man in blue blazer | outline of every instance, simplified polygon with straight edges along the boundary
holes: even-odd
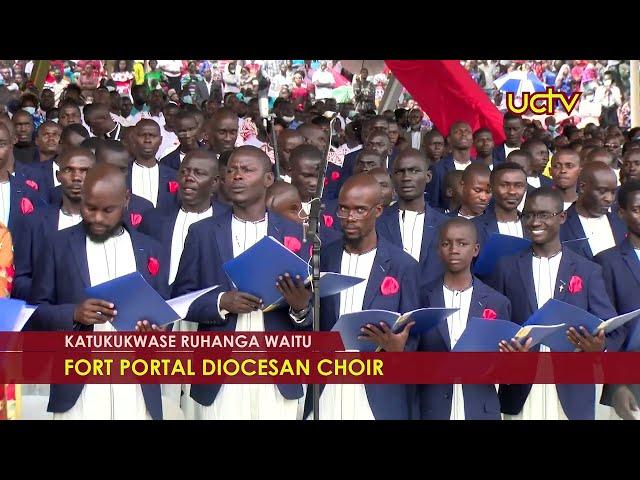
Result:
[[[606,250],[596,255],[593,260],[602,266],[606,289],[618,314],[624,314],[640,308],[640,250],[640,180],[627,180],[618,191],[619,214],[627,226],[628,236],[620,245]],[[637,404],[640,399],[640,385],[605,385],[601,403],[615,407],[616,412],[622,419],[635,419],[632,410],[638,410]],[[634,319],[626,325],[628,332],[633,332],[638,326],[638,319]],[[627,350],[626,343],[621,349]]]
[[[193,112],[187,111],[181,111],[175,116],[176,134],[180,143],[174,150],[164,155],[165,152],[159,152],[163,156],[159,161],[160,165],[164,165],[177,171],[179,170],[182,161],[187,153],[194,150],[197,150],[200,146],[198,138],[200,133],[197,120]]]
[[[230,212],[230,206],[216,201],[214,195],[217,189],[219,175],[218,170],[218,160],[213,152],[206,150],[194,150],[187,153],[181,164],[177,179],[180,188],[177,196],[177,200],[170,210],[162,211],[153,209],[145,214],[139,227],[139,231],[154,238],[166,249],[166,254],[170,261],[169,283],[173,284],[188,232],[191,225],[206,218],[215,217]]]
[[[127,184],[133,194],[141,196],[151,202],[156,209],[163,211],[170,210],[175,203],[178,189],[176,178],[177,173],[174,169],[158,163],[156,156],[162,139],[159,125],[152,119],[141,119],[134,128],[131,138],[133,139],[136,157],[133,163],[129,165],[127,180]]]
[[[420,263],[420,279],[423,284],[428,284],[443,273],[442,264],[437,252],[438,229],[448,218],[429,206],[425,200],[424,194],[425,188],[431,179],[431,173],[428,168],[427,158],[423,152],[412,148],[407,148],[400,153],[395,162],[391,177],[395,189],[398,195],[398,202],[384,209],[382,214],[376,222],[376,230],[378,234],[409,254]]]
[[[506,111],[503,118],[503,130],[505,134],[506,141],[498,146],[494,147],[494,163],[497,164],[504,162],[508,156],[510,152],[519,149],[521,145],[524,131],[524,125],[521,116]]]
[[[583,167],[579,179],[579,194],[578,199],[566,212],[566,221],[560,229],[560,238],[564,245],[591,261],[595,255],[624,241],[627,228],[617,215],[608,211],[614,202],[617,183],[613,169],[601,162],[590,162]]]
[[[583,258],[561,244],[559,230],[566,217],[560,192],[544,186],[528,195],[522,217],[526,234],[532,241],[532,248],[519,254],[502,258],[499,262],[490,281],[491,286],[503,294],[510,300],[512,308],[512,321],[522,324],[551,297],[583,309],[602,319],[608,319],[617,315],[605,290],[601,267]],[[532,389],[531,385],[501,385],[500,390],[500,399],[503,413],[522,417],[527,419],[542,418],[595,419],[595,385],[568,385],[560,384],[556,386],[535,385],[537,395],[528,401]],[[605,335],[592,336],[581,327],[582,334],[572,327],[566,337],[580,351],[615,351],[620,349],[626,334],[623,328]],[[561,409],[541,414],[535,399],[539,395],[555,395],[556,388]]]
[[[38,307],[29,321],[30,329],[40,331],[114,331],[109,323],[118,307],[101,299],[86,299],[84,292],[87,287],[136,271],[164,298],[168,298],[167,270],[168,263],[159,244],[154,240],[131,229],[121,221],[128,195],[124,175],[115,167],[108,165],[98,165],[87,173],[82,192],[82,223],[57,232],[38,258],[30,301]],[[149,418],[162,420],[162,407],[160,385],[132,385],[111,385],[112,389],[135,388],[131,393],[138,399],[133,402],[114,402],[108,398],[110,394],[93,385],[51,385],[48,410],[60,418],[77,419]]]
[[[469,124],[463,121],[452,123],[448,137],[448,142],[452,150],[452,154],[444,157],[431,167],[432,173],[432,179],[429,184],[428,195],[431,207],[444,209],[448,208],[446,194],[446,177],[448,172],[454,170],[463,170],[475,160],[470,155],[470,151],[472,144],[472,130]]]
[[[383,237],[376,234],[375,223],[382,211],[380,186],[372,176],[363,173],[351,177],[345,184],[340,192],[338,214],[342,220],[344,239],[322,247],[321,255],[321,272],[335,272],[365,278],[366,281],[342,292],[322,299],[320,326],[322,331],[330,331],[342,314],[374,309],[380,309],[404,313],[419,308],[418,287],[418,264],[412,257]],[[347,392],[350,388],[342,389],[340,385],[326,385],[321,393],[319,419],[410,419],[412,415],[411,387],[404,385],[381,385],[369,384],[353,386],[355,391]],[[399,334],[392,334],[389,329],[367,324],[364,335],[387,351],[399,351],[415,349],[415,341],[408,341],[409,327]],[[357,402],[357,406],[349,413],[341,409],[343,399],[346,404]],[[338,402],[332,401],[336,388],[341,392]],[[311,409],[311,395],[307,395],[307,414]]]
[[[197,299],[191,306],[185,320],[199,324],[199,331],[275,331],[307,329],[312,321],[309,304],[311,293],[304,286],[302,278],[295,281],[285,275],[278,282],[288,306],[264,314],[260,309],[260,299],[247,293],[234,290],[222,267],[224,263],[236,257],[266,235],[273,237],[298,254],[302,247],[300,226],[266,210],[266,190],[273,182],[273,174],[268,156],[255,146],[244,146],[236,149],[229,158],[223,177],[232,203],[232,210],[219,216],[205,219],[193,224],[189,230],[175,280],[172,286],[172,296],[176,296],[216,285],[220,286]],[[253,385],[224,386],[209,384],[191,385],[191,396],[201,407],[198,417],[202,419],[231,418],[268,418],[297,419],[298,400],[303,396],[303,385],[270,385],[278,391],[266,396],[256,391],[257,403],[250,399]]]
[[[13,159],[13,142],[10,131],[4,124],[0,123],[0,197],[1,201],[0,222],[8,227],[13,240],[15,272],[12,293],[13,298],[26,300],[30,293],[33,270],[33,261],[38,250],[39,224],[37,213],[41,207],[40,198],[38,191],[28,186],[27,181],[19,172],[13,175],[9,172],[8,165]]]
[[[420,336],[418,351],[449,352],[462,334],[470,318],[496,318],[507,320],[511,319],[511,306],[508,299],[473,276],[471,272],[471,261],[478,255],[479,249],[475,227],[471,221],[459,217],[450,219],[441,226],[438,241],[438,253],[444,265],[445,273],[422,290],[423,307],[460,308],[437,327]],[[417,385],[419,402],[420,420],[501,420],[500,407],[496,385],[462,385],[463,398],[453,398],[459,395],[459,390],[452,385],[434,385]],[[458,405],[463,399],[463,406]]]
[[[478,235],[478,242],[481,248],[492,233],[499,233],[519,237],[523,237],[523,230],[519,215],[518,208],[526,192],[526,173],[520,165],[512,162],[505,162],[496,166],[491,173],[490,177],[493,205],[489,206],[483,214],[473,219]]]

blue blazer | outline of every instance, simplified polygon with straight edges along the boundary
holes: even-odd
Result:
[[[49,202],[49,197],[50,191],[47,185],[47,182],[41,169],[37,166],[33,164],[27,164],[16,160],[14,164],[14,177],[18,179],[32,191],[34,197],[40,206],[46,206]],[[34,186],[29,180],[35,182],[36,188]]]
[[[131,193],[128,209],[124,212],[123,219],[126,223],[134,228],[138,228],[139,224],[136,220],[132,226],[132,220],[135,215],[143,216],[154,209],[153,204],[144,198]],[[60,185],[51,190],[49,198],[50,198],[50,205],[56,207],[53,209],[48,209],[47,215],[52,215],[55,211],[55,230],[57,230],[57,225],[59,209],[62,204],[62,190]],[[53,225],[53,218],[48,218],[49,226]]]
[[[172,293],[173,297],[216,285],[221,285],[193,302],[185,319],[199,324],[198,331],[234,332],[236,328],[237,314],[229,314],[223,319],[218,313],[217,300],[220,293],[232,290],[232,285],[221,267],[224,263],[234,258],[231,227],[232,217],[231,210],[218,216],[202,220],[192,225],[187,236],[175,281],[172,285]],[[313,321],[310,314],[304,323],[299,325],[291,321],[288,307],[272,311],[264,314],[265,331],[288,331],[296,329],[307,329]],[[301,240],[301,226],[269,211],[268,226],[268,235],[284,243],[284,236],[292,236]],[[213,403],[222,385],[204,384],[191,387],[191,397],[202,405],[208,406]],[[303,397],[303,385],[279,384],[278,389],[285,399],[294,399]]]
[[[344,182],[343,177],[345,174],[344,165],[341,167],[331,162],[328,162],[326,171],[325,184],[322,197],[322,200],[330,200],[337,199],[341,187]],[[333,176],[339,176],[334,181]],[[345,160],[350,154],[345,156]],[[351,153],[357,153],[356,151]]]
[[[438,243],[439,227],[449,218],[427,205],[425,205],[425,211],[423,232],[419,263],[420,269],[420,281],[423,286],[429,284],[443,274],[443,266],[437,251]],[[376,223],[376,230],[379,235],[385,238],[398,248],[404,251],[402,241],[399,220],[399,208],[397,203],[386,208],[383,213],[378,219]]]
[[[451,154],[440,159],[436,164],[431,166],[430,169],[432,172],[432,179],[427,185],[427,191],[430,203],[433,208],[439,208],[446,209],[448,206],[448,202],[446,198],[446,177],[448,172],[454,170],[455,168],[454,160]],[[476,161],[472,156],[471,158],[472,163]]]
[[[40,239],[42,238],[40,225],[39,212],[42,208],[41,198],[38,192],[24,185],[24,179],[19,173],[15,177],[9,174],[10,192],[10,206],[7,227],[11,233],[14,251],[14,261],[15,273],[12,294],[12,298],[27,300],[30,294],[35,260],[42,246]],[[28,213],[23,213],[22,204],[23,200],[31,203],[34,212]]]
[[[418,279],[418,264],[412,257],[383,237],[379,237],[371,274],[368,279],[362,310],[379,309],[404,313],[419,308]],[[391,419],[410,419],[412,415],[412,387],[405,385],[385,385],[369,384],[365,386],[368,400],[373,414],[376,420]],[[323,247],[321,254],[321,272],[340,272],[344,242],[339,241]],[[321,331],[330,331],[338,319],[340,308],[340,294],[321,299],[321,312],[320,325]],[[386,296],[382,294],[380,289],[383,280],[387,275],[397,279],[400,289],[398,293]],[[311,389],[309,389],[306,406],[306,413],[310,412],[312,407]],[[408,344],[406,350],[416,349]]]
[[[565,223],[561,225],[560,232],[560,240],[570,249],[589,260],[593,260],[593,254],[590,246],[588,240],[576,240],[586,238],[585,233],[579,218],[575,203],[566,210],[567,215]],[[618,216],[609,212],[606,215],[609,221],[615,241],[616,245],[620,245],[624,240],[626,236],[627,230],[626,226]]]
[[[563,245],[561,258],[553,298],[583,309],[602,319],[609,319],[617,314],[606,292],[602,274],[602,267],[585,259]],[[522,324],[538,309],[532,267],[532,251],[528,250],[519,254],[502,258],[498,263],[491,280],[493,288],[504,294],[511,302],[513,312],[511,321]],[[594,419],[595,391],[594,385],[580,385],[558,384],[557,389],[559,398],[565,413],[569,419]],[[514,385],[500,385],[500,400],[503,413],[515,415],[521,412],[532,385]],[[610,351],[618,351],[626,338],[626,331],[623,327],[606,335],[606,348]],[[575,275],[582,277],[583,289],[579,292],[573,294],[568,291],[569,280]]]
[[[176,181],[177,171],[159,163],[159,181],[157,203],[155,208],[162,211],[170,211],[177,201],[176,199],[178,192],[171,193],[169,189],[169,182]],[[128,168],[127,181],[127,186],[131,191],[132,185],[132,169],[133,163],[131,163]]]
[[[181,146],[179,145],[177,148],[170,152],[158,161],[160,164],[168,167],[178,171],[180,167],[181,163],[180,154],[180,150]]]
[[[476,217],[472,220],[476,227],[478,235],[478,242],[481,248],[492,233],[499,233],[498,224],[495,209],[490,205],[481,216]]]
[[[640,262],[629,239],[625,239],[620,245],[601,252],[594,257],[594,261],[602,267],[605,286],[611,300],[618,314],[624,314],[640,308]],[[639,319],[634,319],[627,324],[627,330],[631,331]]]
[[[82,223],[73,227],[57,232],[38,257],[38,265],[35,272],[30,303],[38,306],[29,323],[30,329],[38,331],[93,331],[93,326],[86,326],[72,322],[75,307],[86,298],[84,292],[90,285],[90,280],[86,252],[86,234]],[[167,281],[169,266],[168,260],[163,256],[160,245],[150,237],[141,234],[124,225],[130,235],[136,260],[137,270],[152,287],[165,298],[169,298]],[[72,408],[82,392],[84,384],[77,385],[52,385],[48,408],[50,412],[65,412]],[[142,391],[148,411],[152,418],[158,420],[162,419],[162,406],[160,385],[147,385],[141,384]],[[160,273],[152,277],[147,268],[147,262],[150,257],[158,257],[160,265]]]
[[[463,385],[465,420],[501,420],[500,404],[495,385]],[[417,385],[420,410],[420,419],[427,420],[450,420],[452,404],[453,385],[427,385]],[[468,318],[477,317],[482,318],[484,309],[489,308],[495,311],[500,319],[509,320],[511,316],[511,305],[508,299],[482,282],[478,278],[474,278],[473,289]],[[435,328],[420,336],[418,351],[441,352],[450,352],[450,339],[447,321],[440,324]],[[423,289],[423,307],[435,307],[444,308],[445,304],[443,290],[443,276]]]
[[[505,162],[506,160],[505,143],[502,143],[502,144],[495,146],[493,150],[494,165]]]
[[[163,211],[152,209],[146,212],[138,228],[139,231],[157,240],[165,250],[166,257],[171,259],[171,250],[172,246],[173,232],[180,208],[180,204],[176,203],[171,210]],[[232,208],[228,205],[212,199],[211,203],[213,207],[213,218],[229,212]]]

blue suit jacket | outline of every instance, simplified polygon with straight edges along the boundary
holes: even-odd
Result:
[[[180,210],[180,204],[176,203],[171,210],[163,211],[152,209],[145,214],[141,223],[138,228],[140,232],[150,236],[158,241],[165,250],[166,257],[171,259],[171,253],[173,233],[177,216]],[[214,218],[224,214],[230,212],[231,208],[229,205],[221,203],[212,199],[211,203],[213,207],[213,216]]]
[[[337,199],[341,187],[344,182],[342,178],[345,173],[344,170],[344,163],[342,167],[330,162],[327,165],[325,186],[323,191],[322,200],[325,201]],[[346,159],[351,153],[344,157]],[[339,177],[334,180],[334,176]]]
[[[180,155],[180,144],[178,147],[169,153],[159,160],[160,165],[166,166],[175,170],[179,170],[181,164]]]
[[[463,385],[465,420],[501,420],[500,405],[495,385]],[[427,420],[448,420],[451,416],[453,385],[435,385],[417,385],[420,408],[420,419]],[[484,309],[489,308],[495,311],[499,319],[509,320],[511,316],[511,305],[508,299],[482,282],[478,278],[474,278],[473,289],[468,318],[477,317],[482,318]],[[449,352],[451,344],[447,322],[446,321],[421,336],[418,346],[418,351],[443,352]],[[423,307],[434,307],[445,308],[443,289],[443,278],[441,277],[423,290]]]
[[[575,203],[566,210],[567,217],[565,223],[561,225],[560,232],[560,240],[570,249],[589,260],[593,260],[593,254],[590,246],[588,240],[577,240],[586,238],[585,233],[579,218]],[[626,226],[617,215],[609,212],[606,214],[609,221],[616,244],[619,245],[624,241],[627,231]]]
[[[90,285],[90,279],[86,251],[86,235],[83,223],[57,232],[38,258],[38,265],[35,272],[30,303],[38,306],[29,323],[30,329],[40,331],[92,331],[94,327],[73,323],[73,316],[76,306],[86,298],[84,292]],[[149,284],[165,298],[169,298],[167,281],[169,262],[162,254],[161,247],[156,241],[125,226],[130,234],[136,260],[137,269]],[[48,408],[49,412],[64,412],[74,407],[85,385],[52,385]],[[162,419],[162,406],[160,385],[146,385],[141,386],[147,409],[153,419]],[[152,277],[146,267],[149,257],[155,257],[159,259],[161,269],[158,275]]]
[[[177,201],[176,197],[178,192],[171,193],[169,189],[169,182],[176,181],[177,171],[159,163],[159,181],[157,203],[155,209],[163,211],[170,211]],[[131,191],[132,185],[132,162],[129,166],[127,177],[127,186]]]
[[[403,313],[419,308],[418,279],[418,264],[412,257],[383,237],[379,237],[376,254],[371,273],[368,279],[362,310],[379,309]],[[383,385],[369,384],[365,386],[370,407],[376,420],[389,419],[410,419],[412,414],[412,387],[404,385]],[[340,273],[344,241],[338,241],[321,248],[321,271]],[[321,299],[321,312],[320,327],[322,331],[330,331],[338,319],[340,308],[340,293],[332,296]],[[380,290],[383,279],[387,276],[393,276],[401,286],[397,294],[385,296]],[[309,391],[306,407],[307,413],[311,410],[311,392]],[[416,349],[408,345],[405,350]]]
[[[42,169],[38,164],[29,163],[29,164],[15,160],[14,165],[15,178],[20,178],[25,185],[27,180],[33,180],[37,185],[37,198],[38,202],[42,206],[46,205],[49,201],[49,197],[50,193],[49,184]],[[51,183],[53,183],[53,179],[51,177]],[[33,190],[30,186],[29,188]]]
[[[446,177],[448,172],[454,170],[455,168],[454,160],[451,154],[440,159],[436,164],[431,166],[430,169],[432,172],[432,178],[427,187],[427,191],[430,204],[433,208],[439,208],[446,209],[448,206],[448,202],[446,198]],[[475,162],[475,158],[471,158],[471,162]]]
[[[505,144],[503,142],[502,144],[495,146],[493,150],[494,165],[497,164],[505,162],[506,160]]]
[[[423,286],[429,284],[443,274],[443,266],[438,254],[437,248],[438,244],[439,227],[448,220],[448,217],[425,204],[425,211],[424,222],[419,264],[420,266],[420,281]],[[403,247],[399,222],[399,209],[397,204],[385,208],[383,213],[378,219],[376,223],[376,230],[379,235],[390,241],[393,245],[402,250]]]
[[[583,309],[605,320],[615,316],[616,312],[606,292],[602,274],[602,267],[582,257],[563,245],[561,258],[553,298]],[[492,286],[511,300],[513,322],[522,324],[538,309],[532,267],[532,251],[528,250],[519,254],[502,258],[499,262],[491,278]],[[559,398],[565,413],[569,419],[594,419],[595,391],[594,385],[578,385],[558,384],[557,389]],[[516,415],[521,412],[532,385],[500,385],[500,400],[503,413]],[[626,336],[626,331],[624,327],[606,335],[606,347],[610,352],[619,350]],[[582,291],[573,294],[568,291],[569,280],[575,275],[581,277],[583,284]]]
[[[231,229],[232,215],[230,210],[217,217],[201,220],[190,227],[176,277],[172,287],[172,297],[220,284],[220,286],[196,300],[191,306],[185,320],[199,323],[198,331],[234,332],[236,328],[237,314],[228,314],[225,319],[219,315],[217,304],[218,294],[232,290],[232,285],[221,267],[224,263],[234,258]],[[264,314],[265,331],[288,331],[296,329],[307,329],[312,321],[311,314],[302,325],[294,324],[289,315],[288,307],[272,311]],[[289,221],[274,213],[269,212],[268,221],[268,235],[284,243],[284,236],[293,236],[301,240],[302,228],[297,224]],[[191,387],[191,397],[202,405],[208,406],[213,403],[222,385],[204,384]],[[278,389],[285,398],[294,399],[302,397],[303,393],[302,385],[279,384]]]
[[[489,206],[482,215],[476,217],[472,220],[476,227],[478,235],[478,242],[481,248],[492,233],[499,233],[498,224],[495,209]]]
[[[144,198],[131,193],[128,209],[124,212],[123,219],[127,224],[133,226],[133,228],[138,228],[139,224],[133,225],[131,224],[133,215],[140,215],[144,217],[147,212],[154,211],[153,204]],[[61,185],[53,189],[50,194],[50,205],[56,208],[46,210],[46,215],[50,216],[47,220],[49,228],[53,223],[53,218],[51,215],[55,214],[55,225],[54,230],[57,230],[57,225],[59,209],[62,204],[62,192]]]
[[[27,300],[30,294],[35,260],[42,246],[40,241],[42,237],[40,228],[39,212],[43,207],[38,192],[24,185],[24,179],[19,173],[14,176],[9,175],[10,191],[10,207],[7,226],[11,234],[14,251],[14,261],[15,273],[12,294],[12,298]],[[22,213],[21,202],[26,198],[34,208],[33,212],[28,214]]]
[[[611,300],[618,314],[623,314],[640,308],[640,262],[629,239],[625,239],[620,245],[601,252],[594,257],[594,261],[602,267],[605,286]],[[627,324],[629,332],[639,320],[635,319]]]

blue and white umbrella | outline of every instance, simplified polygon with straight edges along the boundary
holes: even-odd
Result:
[[[542,92],[546,90],[546,85],[538,79],[534,73],[517,70],[509,73],[495,80],[494,84],[497,89],[503,92],[511,92],[519,96],[524,92]]]

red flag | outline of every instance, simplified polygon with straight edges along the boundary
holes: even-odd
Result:
[[[469,123],[473,131],[483,127],[491,129],[496,146],[504,141],[505,137],[502,126],[502,115],[486,94],[457,60],[384,60],[394,75],[402,84],[428,115],[438,130],[446,136],[452,124],[457,121],[465,121]]]

